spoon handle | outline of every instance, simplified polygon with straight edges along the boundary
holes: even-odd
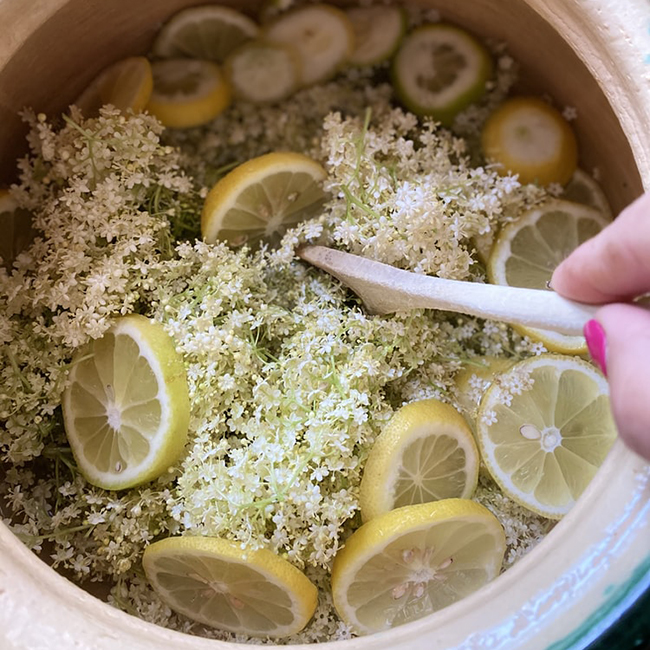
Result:
[[[306,261],[330,273],[359,296],[370,311],[377,314],[383,314],[420,308],[430,308],[461,313],[528,327],[550,330],[569,335],[581,335],[585,323],[593,317],[599,306],[583,304],[566,299],[551,291],[513,287],[443,279],[402,270],[352,254],[320,246],[305,246],[298,251],[298,255]]]

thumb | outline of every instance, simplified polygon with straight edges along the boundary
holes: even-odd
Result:
[[[620,304],[611,304],[600,309],[596,315],[597,323],[590,322],[585,330],[592,356],[607,374],[610,386],[610,396],[613,415],[621,437],[630,448],[650,461],[650,312],[632,305]]]

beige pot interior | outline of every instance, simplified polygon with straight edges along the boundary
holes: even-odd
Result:
[[[23,130],[16,113],[26,105],[50,115],[62,111],[98,71],[110,63],[126,55],[146,52],[156,31],[165,18],[181,7],[197,4],[196,0],[144,0],[135,3],[124,0],[105,2],[98,0],[51,0],[44,2],[32,16],[22,16],[25,6],[18,0],[4,0],[3,12],[11,22],[23,23],[28,33],[32,22],[38,22],[41,15],[53,14],[21,43],[19,34],[16,50],[0,71],[0,151],[20,151]],[[566,41],[523,0],[496,3],[489,0],[471,0],[461,3],[448,0],[419,0],[419,4],[440,8],[445,19],[462,24],[478,34],[506,41],[513,56],[523,67],[520,92],[550,92],[559,105],[576,106],[579,116],[576,125],[579,136],[582,166],[588,170],[599,167],[604,188],[614,209],[618,210],[641,192],[641,185],[630,147],[613,111],[594,77]],[[225,0],[221,3],[253,12],[259,3],[254,0]],[[4,155],[0,163],[0,179],[12,178],[13,157]]]
[[[528,648],[546,647],[585,620],[603,604],[605,585],[628,581],[650,552],[647,474],[644,464],[618,444],[584,499],[539,549],[481,593],[428,619],[385,634],[335,645],[350,648]],[[464,0],[432,0],[426,4],[441,9],[443,16],[480,34],[507,41],[512,55],[522,64],[521,92],[549,92],[561,106],[576,106],[582,168],[590,171],[597,167],[607,196],[616,212],[641,193],[650,178],[650,143],[641,139],[641,126],[648,123],[648,92],[634,76],[636,61],[620,63],[644,56],[637,48],[644,20],[650,19],[650,10],[642,0],[630,0],[625,6],[603,0]],[[24,133],[17,113],[24,105],[51,115],[61,111],[101,68],[125,55],[145,52],[162,20],[181,7],[198,3],[194,0],[102,0],[0,0],[0,186],[11,182]],[[9,649],[56,648],[115,648],[118,642],[131,650],[150,648],[211,648],[227,646],[168,632],[139,622],[92,599],[40,563],[0,523],[0,591],[0,647]],[[600,541],[612,554],[606,565],[618,573],[588,580],[565,583],[592,544]],[[613,524],[630,531],[624,558],[616,549],[608,532]],[[255,10],[255,1],[222,0],[240,9]],[[563,601],[572,593],[576,602],[560,611],[552,603]],[[497,627],[510,621],[509,632],[496,633]],[[602,24],[603,16],[619,22],[609,26]],[[540,609],[545,599],[550,603],[547,610]]]

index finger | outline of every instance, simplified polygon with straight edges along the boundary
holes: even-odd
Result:
[[[625,301],[650,292],[650,194],[646,194],[625,209],[613,222],[597,235],[583,244],[558,266],[553,275],[551,282],[553,289],[565,297],[583,302],[600,304],[612,302]]]

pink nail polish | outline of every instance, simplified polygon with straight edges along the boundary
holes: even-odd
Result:
[[[591,357],[601,370],[606,377],[607,375],[606,352],[606,334],[601,324],[596,320],[592,319],[586,323],[583,330],[586,341]]]

